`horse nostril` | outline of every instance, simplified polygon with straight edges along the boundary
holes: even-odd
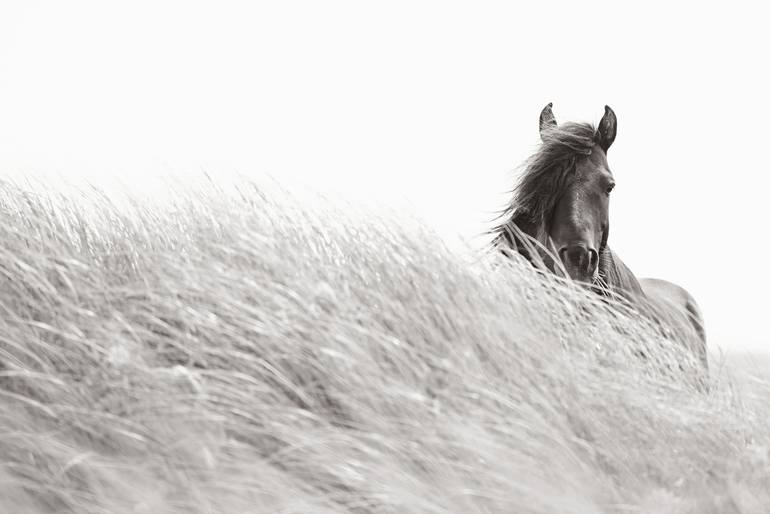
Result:
[[[588,269],[589,273],[593,273],[596,268],[598,264],[598,254],[594,249],[590,249],[588,250],[589,254],[589,264]]]

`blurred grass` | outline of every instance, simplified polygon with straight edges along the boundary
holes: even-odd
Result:
[[[770,421],[766,375],[735,381],[732,363],[714,362],[711,392],[699,393],[691,357],[628,309],[601,301],[568,283],[494,256],[472,257],[447,247],[432,231],[403,215],[377,215],[340,202],[307,201],[268,183],[217,184],[203,179],[179,185],[163,203],[133,194],[119,197],[91,188],[66,188],[5,182],[0,185],[0,473],[0,512],[234,512],[497,512],[542,513],[662,512],[677,513],[767,512],[770,501]]]

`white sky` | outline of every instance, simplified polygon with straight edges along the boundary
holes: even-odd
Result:
[[[513,171],[536,146],[539,109],[552,100],[557,120],[598,121],[607,103],[616,111],[620,128],[608,158],[618,184],[612,199],[610,244],[638,275],[665,278],[682,284],[696,296],[704,311],[711,342],[728,349],[770,349],[770,319],[769,98],[768,12],[764,2],[734,2],[718,7],[699,2],[662,2],[620,7],[620,2],[528,2],[525,8],[509,2],[322,2],[68,1],[0,0],[0,175],[58,173],[67,177],[118,178],[133,184],[150,184],[152,178],[170,172],[263,173],[340,192],[364,202],[390,204],[406,201],[442,234],[472,236],[480,232],[513,183]]]

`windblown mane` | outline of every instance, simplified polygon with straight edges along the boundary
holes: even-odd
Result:
[[[500,222],[489,231],[494,237],[491,244],[494,249],[508,253],[512,250],[517,252],[538,267],[544,267],[554,271],[554,260],[547,250],[549,226],[555,206],[574,175],[577,163],[580,159],[590,155],[596,146],[595,127],[586,123],[565,123],[559,126],[548,127],[541,132],[542,143],[536,152],[524,163],[522,172],[513,192],[512,199],[499,216]],[[627,298],[644,296],[639,282],[625,265],[608,247],[605,234],[599,253],[598,277],[595,286],[602,293],[617,293]]]
[[[590,124],[576,123],[566,123],[560,126],[546,129],[542,133],[543,142],[535,153],[525,162],[518,182],[513,191],[512,199],[499,216],[500,222],[489,231],[495,236],[492,245],[498,249],[512,248],[522,250],[522,242],[517,234],[521,231],[533,238],[545,243],[542,237],[547,231],[551,215],[562,193],[574,173],[577,162],[580,158],[590,155],[596,143],[594,138],[595,130]]]

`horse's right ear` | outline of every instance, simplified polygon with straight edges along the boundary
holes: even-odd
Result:
[[[552,102],[546,105],[541,112],[539,122],[540,133],[542,138],[545,130],[558,126],[554,116],[552,112]]]

